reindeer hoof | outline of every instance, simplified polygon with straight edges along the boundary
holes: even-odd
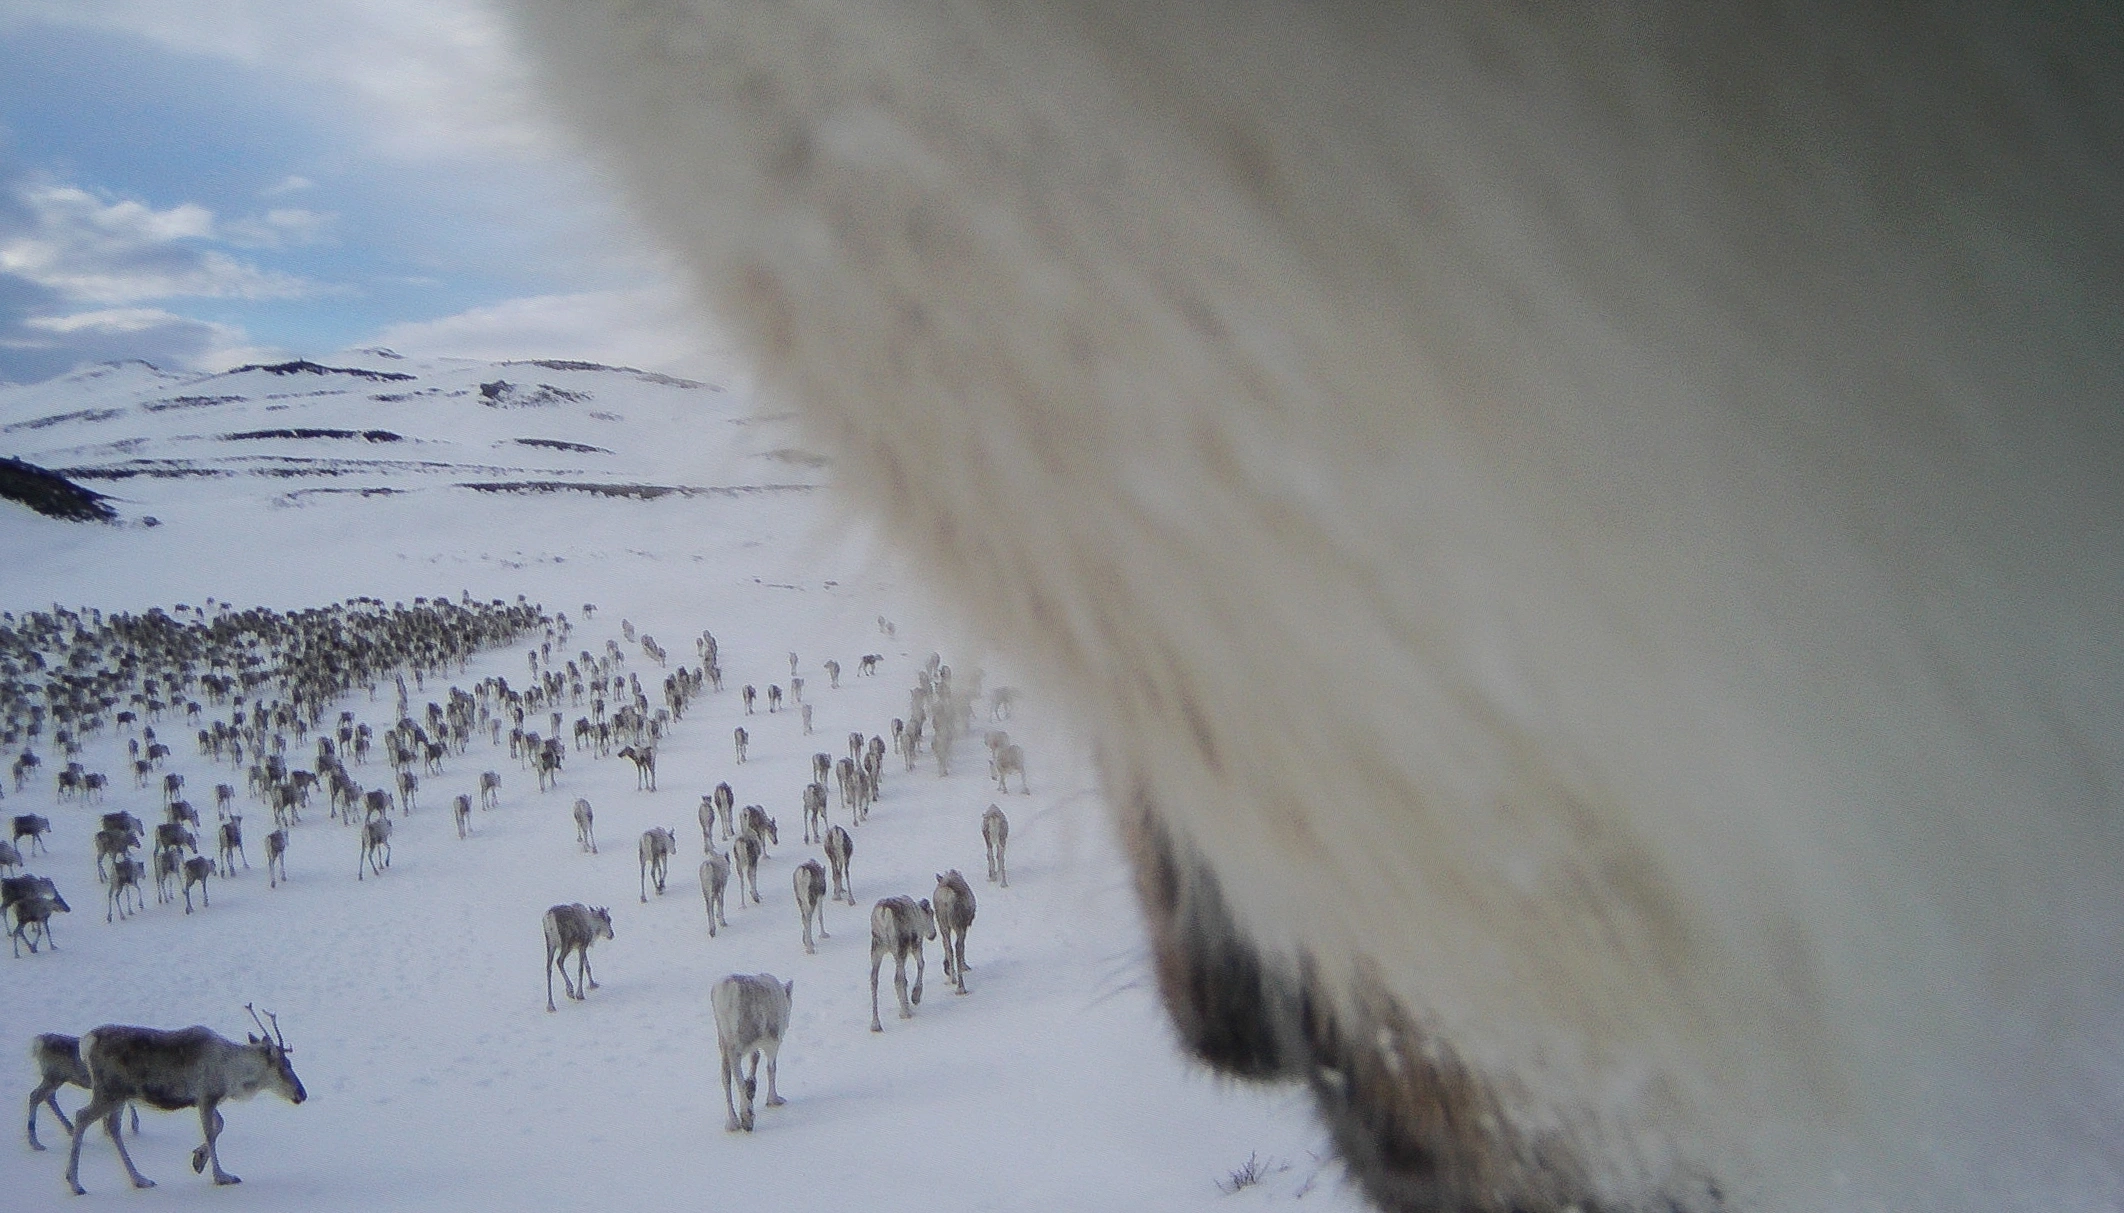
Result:
[[[138,1189],[144,1189],[156,1186],[155,1181],[142,1177],[132,1181],[134,1186]]]
[[[766,1102],[768,1106],[784,1106],[787,1102],[785,1099],[776,1095],[769,1098]]]
[[[214,1179],[215,1184],[223,1186],[239,1184],[243,1181],[239,1177],[229,1174],[217,1174]]]
[[[204,1172],[206,1161],[206,1151],[204,1147],[194,1149],[191,1158],[191,1166],[195,1174]]]

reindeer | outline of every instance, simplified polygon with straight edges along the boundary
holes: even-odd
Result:
[[[763,854],[767,842],[779,845],[778,827],[776,820],[768,815],[763,807],[758,805],[745,806],[741,819],[740,833],[750,834],[761,841]]]
[[[585,798],[576,798],[572,809],[573,819],[577,828],[579,845],[585,853],[596,854],[597,850],[594,838],[594,817],[590,803]]]
[[[741,695],[744,707],[744,715],[754,715],[754,707],[757,696],[756,688],[752,684],[747,684],[742,687]]]
[[[816,835],[822,841],[829,822],[827,814],[828,793],[824,784],[812,781],[804,790],[802,803],[804,827],[804,841],[808,843],[814,841],[814,822]]]
[[[713,832],[717,817],[717,808],[714,798],[710,795],[703,795],[696,815],[703,833],[704,852],[713,852]]]
[[[746,761],[749,734],[743,726],[738,726],[733,731],[733,737],[737,763],[742,764]]]
[[[823,904],[826,899],[827,884],[825,870],[817,860],[807,860],[793,870],[792,879],[796,905],[799,912],[805,953],[812,955],[815,951],[812,926],[815,917],[818,925],[817,934],[819,938],[831,938],[824,925]]]
[[[991,804],[983,814],[981,821],[981,830],[988,863],[988,881],[997,883],[1004,888],[1008,887],[1005,856],[1009,831],[1008,818],[997,805]]]
[[[857,903],[853,894],[850,868],[853,852],[852,838],[844,828],[834,824],[825,833],[824,846],[833,882],[833,899],[853,906]]]
[[[185,849],[198,854],[197,836],[179,823],[164,823],[155,827],[154,837],[157,849]]]
[[[722,826],[721,834],[724,841],[729,841],[734,834],[735,799],[733,790],[726,781],[717,785],[712,794],[714,806],[721,820]]]
[[[656,770],[656,751],[654,746],[631,746],[622,748],[619,752],[620,756],[633,762],[637,770],[638,790],[645,790],[655,791],[657,787]]]
[[[866,654],[859,659],[858,676],[873,676],[877,674],[879,665],[883,659],[882,654]]]
[[[935,918],[942,937],[941,946],[945,976],[955,979],[955,993],[966,995],[965,974],[967,966],[964,958],[966,932],[975,919],[976,905],[974,893],[958,869],[950,869],[945,873],[937,874],[933,902]]]
[[[0,842],[0,869],[19,871],[24,866],[22,856],[11,843],[5,842]]]
[[[871,920],[871,988],[873,1009],[872,1032],[883,1032],[878,1013],[878,987],[880,967],[885,956],[890,953],[896,963],[895,985],[902,1019],[913,1018],[913,1009],[921,1001],[925,964],[923,940],[937,938],[936,919],[929,900],[912,900],[904,896],[891,896],[875,903]],[[916,975],[911,998],[906,976],[906,962],[910,955],[915,959]]]
[[[285,865],[285,859],[289,841],[289,831],[285,828],[278,828],[266,836],[266,851],[268,862],[269,888],[277,888],[277,883],[287,883],[288,878]],[[277,868],[278,875],[277,882],[274,875]]]
[[[999,791],[1007,793],[1007,777],[1012,773],[1017,773],[1021,784],[1021,793],[1030,794],[1026,779],[1023,749],[1018,745],[1010,742],[995,751],[991,764],[991,775],[996,780]]]
[[[821,664],[829,677],[830,689],[838,689],[841,666],[837,660],[829,659]]]
[[[159,904],[166,904],[176,899],[175,883],[182,873],[184,858],[182,850],[174,846],[157,846],[152,855],[153,873]]]
[[[560,756],[557,752],[549,750],[540,750],[534,757],[532,762],[540,791],[544,791],[551,787],[557,786],[561,762]]]
[[[660,827],[645,830],[638,842],[638,855],[640,866],[640,899],[643,904],[647,902],[646,890],[652,879],[660,896],[665,892],[667,862],[676,850],[675,837],[671,829]]]
[[[383,868],[390,866],[392,823],[388,816],[378,816],[366,820],[362,826],[361,850],[357,865],[357,881],[364,879],[364,863],[369,872],[380,876]],[[382,862],[377,861],[380,853]]]
[[[28,853],[47,853],[43,837],[50,829],[50,820],[41,814],[15,815],[12,820],[12,842],[19,847],[23,838],[28,838],[30,842]]]
[[[409,770],[398,772],[397,783],[402,814],[409,817],[417,807],[415,803],[419,786],[419,776]]]
[[[230,813],[235,800],[236,792],[232,784],[220,783],[215,788],[217,816],[227,817]]]
[[[719,926],[729,925],[724,912],[725,894],[731,874],[731,862],[726,856],[717,853],[711,848],[698,869],[711,937],[716,937]]]
[[[46,943],[52,943],[48,918],[55,912],[70,912],[70,907],[59,893],[53,881],[49,877],[18,876],[0,879],[0,918],[12,909],[16,920],[10,933],[15,941],[15,955],[19,957],[19,946],[27,942],[33,955],[39,950],[35,937],[41,935]]]
[[[753,1131],[758,1071],[764,1059],[768,1076],[767,1107],[785,1105],[776,1088],[778,1049],[789,1024],[794,982],[782,982],[769,973],[730,976],[716,983],[710,994],[716,1024],[728,1118],[725,1131]],[[734,1076],[743,1094],[742,1108],[733,1100],[732,1085]]]
[[[183,868],[183,889],[187,916],[193,912],[190,895],[193,885],[198,885],[201,891],[201,908],[210,906],[207,891],[207,878],[215,872],[214,861],[202,856],[195,856],[184,861]]]
[[[812,755],[812,781],[821,784],[827,783],[831,777],[833,765],[833,755],[823,752],[817,752]]]
[[[249,868],[241,831],[242,819],[241,815],[234,815],[221,822],[218,827],[219,843],[219,856],[225,875],[233,877],[235,870],[235,857],[242,856],[245,869]]]
[[[579,903],[549,907],[542,919],[546,949],[546,978],[549,1012],[556,1011],[551,988],[551,981],[557,958],[566,994],[572,999],[585,1001],[588,989],[598,988],[588,966],[588,949],[598,938],[613,939],[614,935],[608,910],[602,907],[592,908]],[[571,983],[565,969],[565,959],[572,952],[579,957],[578,979]]]
[[[778,713],[781,709],[784,696],[781,686],[777,684],[770,684],[767,690],[768,713],[773,714]]]
[[[856,820],[856,808],[858,797],[856,764],[854,758],[842,757],[835,766],[835,770],[841,807],[848,812],[852,821]]]
[[[107,889],[107,923],[112,922],[114,913],[118,919],[128,918],[131,913],[144,909],[144,900],[139,888],[146,875],[143,862],[121,853],[114,861]],[[129,891],[132,897],[133,911],[125,910],[125,895]]]
[[[731,844],[730,857],[736,871],[740,906],[744,905],[749,888],[751,901],[757,905],[761,901],[757,887],[757,866],[764,849],[763,843],[758,836],[749,832],[737,834]]]
[[[217,1186],[241,1182],[219,1164],[217,1142],[224,1123],[217,1106],[225,1100],[244,1100],[266,1090],[298,1105],[308,1098],[289,1062],[289,1052],[272,1012],[264,1013],[271,1033],[250,1003],[245,1006],[260,1030],[240,1046],[199,1025],[174,1031],[106,1024],[83,1035],[78,1050],[91,1079],[92,1100],[76,1115],[66,1179],[75,1195],[87,1194],[77,1178],[81,1147],[89,1127],[100,1118],[135,1187],[155,1186],[133,1164],[120,1133],[120,1116],[128,1103],[143,1101],[165,1112],[197,1106],[205,1140],[190,1159],[195,1173],[211,1168]]]
[[[180,799],[166,805],[165,818],[167,824],[188,824],[195,829],[203,828],[198,812],[188,800]]]
[[[489,810],[497,807],[501,780],[499,773],[491,770],[482,773],[479,782],[479,801],[481,810]]]
[[[173,803],[177,800],[185,782],[185,778],[181,773],[171,772],[164,775],[163,783],[164,796],[166,805]]]
[[[468,794],[457,794],[453,800],[453,820],[459,837],[462,841],[467,837],[472,813],[472,797]]]
[[[40,1152],[47,1148],[38,1140],[36,1129],[37,1114],[40,1104],[48,1106],[70,1136],[75,1128],[57,1101],[56,1093],[62,1086],[71,1085],[91,1089],[91,1080],[79,1052],[79,1038],[57,1033],[43,1033],[32,1039],[31,1056],[40,1075],[39,1083],[29,1097],[27,1132],[29,1147]],[[133,1133],[140,1133],[137,1106],[130,1106]]]

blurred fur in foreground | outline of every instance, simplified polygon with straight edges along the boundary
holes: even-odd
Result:
[[[1095,735],[1138,860],[1162,986],[1186,1044],[1234,1073],[1308,1081],[1356,1175],[1381,1205],[1419,1210],[2106,1208],[2118,1204],[2124,1010],[2124,583],[2124,126],[2116,17],[2106,7],[1640,6],[1621,12],[1483,4],[892,3],[516,0],[549,100],[608,162],[765,374],[842,456],[843,476],[974,618],[1045,668]]]

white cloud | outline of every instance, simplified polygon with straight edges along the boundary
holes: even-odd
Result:
[[[221,225],[220,234],[231,243],[244,247],[273,248],[314,244],[329,240],[338,218],[337,214],[298,208],[272,208],[262,216],[229,221]]]
[[[0,17],[93,28],[135,35],[182,53],[226,59],[344,93],[365,112],[360,124],[382,152],[421,157],[476,151],[513,156],[545,156],[555,147],[553,136],[533,115],[525,74],[498,21],[479,0],[311,0],[305,3],[260,3],[253,0],[13,0]]]
[[[316,184],[312,179],[298,175],[290,175],[274,185],[260,192],[261,196],[272,197],[303,191],[315,188]]]
[[[0,273],[11,274],[80,302],[120,305],[181,296],[255,299],[303,297],[319,293],[321,286],[286,274],[263,270],[202,244],[223,239],[211,210],[188,202],[162,211],[132,200],[108,202],[89,192],[72,186],[38,185],[20,190],[19,197],[31,219],[30,230],[0,239]],[[257,225],[260,231],[301,230],[316,225],[306,218],[276,227],[269,221]]]
[[[68,361],[91,361],[116,357],[142,357],[163,366],[199,371],[221,371],[242,363],[272,361],[284,356],[281,351],[253,344],[241,327],[184,317],[161,309],[134,307],[25,317],[20,328],[33,336],[0,342],[10,348],[67,351]]]
[[[484,359],[570,358],[694,376],[727,383],[742,378],[740,362],[678,289],[660,286],[519,298],[434,320],[391,325],[363,345],[383,345],[404,353]]]

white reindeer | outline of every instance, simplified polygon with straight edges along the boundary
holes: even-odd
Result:
[[[609,911],[602,907],[592,908],[579,903],[551,906],[542,918],[546,950],[546,978],[549,1013],[557,1010],[552,996],[551,981],[557,961],[567,996],[578,1001],[586,1000],[588,990],[598,988],[588,965],[588,950],[597,939],[614,939]],[[571,983],[565,968],[566,957],[573,952],[579,959],[577,980]]]
[[[165,1111],[197,1106],[205,1141],[191,1155],[195,1173],[210,1168],[216,1185],[238,1184],[240,1178],[224,1170],[218,1158],[218,1139],[224,1123],[217,1105],[226,1100],[243,1100],[268,1091],[299,1105],[308,1098],[288,1059],[290,1051],[279,1032],[277,1018],[268,1012],[270,1035],[250,1034],[247,1044],[237,1044],[200,1025],[174,1031],[106,1024],[82,1035],[79,1050],[91,1080],[92,1099],[75,1118],[66,1181],[75,1195],[87,1194],[78,1179],[80,1151],[88,1129],[100,1118],[136,1189],[155,1186],[134,1165],[122,1139],[120,1118],[127,1104],[143,1100]],[[249,1004],[245,1004],[263,1034],[268,1029]]]
[[[786,1103],[777,1090],[778,1049],[789,1024],[794,982],[782,982],[769,973],[730,976],[716,983],[710,994],[716,1024],[727,1113],[726,1131],[753,1131],[758,1072],[764,1060],[768,1078],[767,1107],[780,1106]],[[743,1099],[741,1107],[733,1098],[733,1079],[742,1090]]]
[[[934,914],[941,937],[944,970],[947,977],[955,979],[955,993],[962,995],[967,993],[965,982],[965,940],[968,929],[975,919],[976,905],[974,894],[959,869],[951,869],[936,876],[936,887],[933,893]]]
[[[793,869],[792,880],[796,905],[799,911],[804,950],[808,954],[814,954],[813,921],[817,921],[817,938],[831,938],[824,925],[823,906],[826,899],[827,885],[825,870],[817,860],[807,860]]]
[[[669,859],[676,851],[675,837],[671,829],[658,827],[647,830],[642,834],[638,844],[641,883],[640,900],[647,904],[647,887],[652,880],[660,896],[665,892],[667,867]]]
[[[596,854],[597,850],[594,838],[594,816],[590,803],[584,798],[577,798],[574,802],[572,811],[573,819],[577,829],[579,846],[585,853]]]
[[[852,889],[850,866],[854,850],[851,835],[839,825],[833,825],[827,830],[824,846],[834,886],[833,898],[852,906],[857,904]]]
[[[719,927],[728,925],[725,909],[725,893],[731,874],[731,863],[728,858],[711,850],[699,867],[699,875],[711,938],[717,936]]]
[[[891,896],[875,902],[871,920],[870,977],[873,1013],[871,1031],[884,1031],[878,1013],[878,990],[880,967],[886,955],[893,956],[900,1019],[913,1018],[913,1007],[921,1002],[925,964],[923,940],[937,938],[936,919],[929,900],[913,900],[903,896]],[[911,999],[906,974],[906,962],[912,955],[917,969]]]
[[[1007,870],[1005,861],[1009,830],[1009,823],[1006,815],[997,805],[991,804],[982,816],[981,827],[988,867],[988,881],[997,883],[1004,888],[1008,887]]]

